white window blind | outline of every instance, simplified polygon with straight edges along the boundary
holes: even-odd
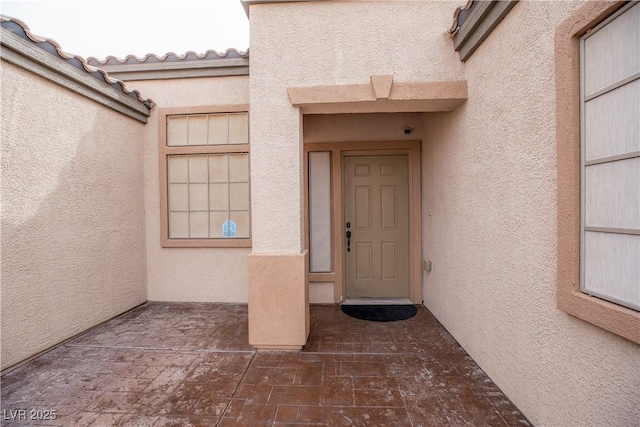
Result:
[[[640,3],[630,3],[581,38],[581,285],[581,291],[640,311]]]

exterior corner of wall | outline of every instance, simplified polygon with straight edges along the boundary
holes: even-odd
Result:
[[[251,254],[248,258],[249,296],[249,341],[251,345],[263,349],[271,348],[276,349],[288,346],[297,346],[302,347],[306,342],[309,331],[309,312],[307,278],[306,270],[308,263],[308,256],[306,252],[301,254]]]

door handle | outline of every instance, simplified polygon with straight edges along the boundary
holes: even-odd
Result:
[[[352,233],[349,229],[346,233],[347,243],[347,252],[350,252],[350,241]]]

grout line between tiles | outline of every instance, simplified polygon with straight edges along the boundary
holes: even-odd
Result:
[[[250,360],[235,388],[227,404],[221,414],[221,415],[215,425],[217,427],[221,423],[231,404],[238,391],[239,388],[252,365],[255,359],[256,352],[253,352]]]
[[[398,390],[402,400],[404,409],[405,409],[410,425],[412,427],[414,426],[413,419],[413,417],[410,412],[406,401],[399,384],[398,385]],[[397,383],[397,379],[396,379],[396,383]]]
[[[153,347],[131,346],[113,346],[103,345],[81,344],[66,344],[66,346],[77,348],[101,348],[117,350],[134,350],[157,351],[163,351],[181,353],[228,353],[255,354],[255,350],[231,350],[211,349],[213,350],[205,349],[177,349],[162,347]]]
[[[437,394],[434,394],[435,398],[438,403],[439,407],[446,419],[449,426],[453,425],[451,423],[450,417],[447,412],[448,411],[445,411],[443,406],[442,405],[440,398]]]

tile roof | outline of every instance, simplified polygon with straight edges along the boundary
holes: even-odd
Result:
[[[477,0],[468,0],[464,6],[457,7],[454,13],[452,25],[448,32],[452,38],[454,37],[471,12],[472,8],[477,4]]]
[[[202,54],[199,54],[193,51],[189,51],[182,55],[170,52],[162,56],[152,54],[148,54],[141,58],[132,55],[128,55],[123,59],[113,56],[109,56],[103,60],[98,59],[94,57],[89,57],[86,62],[93,66],[110,65],[145,64],[154,63],[163,63],[187,61],[214,60],[222,59],[245,58],[249,58],[249,51],[240,51],[236,49],[228,49],[223,53],[213,50],[209,50]]]
[[[56,41],[38,36],[33,34],[25,23],[18,19],[10,17],[4,15],[0,15],[0,27],[11,32],[15,35],[52,55],[57,57],[76,68],[87,73],[99,81],[108,85],[150,108],[154,105],[152,99],[145,99],[138,90],[129,89],[122,81],[109,76],[106,71],[91,65],[83,57],[64,52],[60,46]]]

